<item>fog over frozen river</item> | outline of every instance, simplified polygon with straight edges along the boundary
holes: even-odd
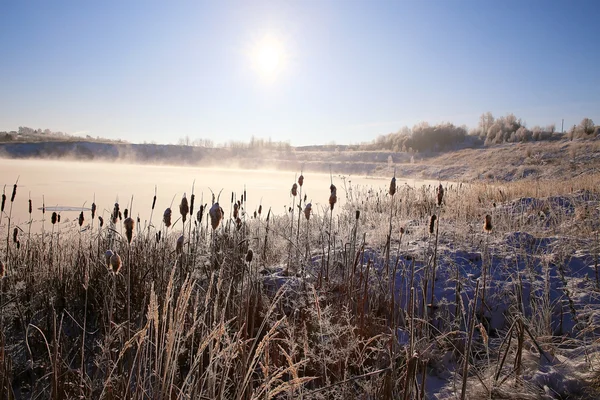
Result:
[[[6,216],[10,209],[10,199],[13,185],[18,178],[18,187],[12,213],[14,222],[26,230],[25,223],[29,221],[28,198],[32,200],[34,225],[42,219],[41,207],[44,199],[47,210],[46,221],[54,207],[61,208],[62,219],[76,220],[81,207],[90,208],[95,199],[98,215],[109,216],[115,202],[119,202],[121,210],[131,209],[130,203],[133,195],[133,217],[139,216],[143,224],[150,216],[152,202],[156,186],[157,198],[153,219],[155,225],[159,223],[166,208],[172,206],[174,219],[179,217],[178,206],[182,196],[186,192],[189,201],[194,181],[195,213],[201,203],[211,204],[211,189],[217,195],[222,190],[220,203],[228,217],[232,191],[238,200],[246,188],[247,195],[247,211],[250,215],[262,204],[264,217],[270,206],[274,214],[283,214],[292,204],[290,191],[300,172],[260,170],[227,169],[110,163],[43,160],[0,159],[0,183],[5,189],[7,200],[2,226],[6,224]],[[306,172],[301,196],[307,195],[307,200],[317,207],[328,204],[330,180],[329,174]],[[346,188],[359,186],[376,189],[388,187],[390,178],[373,178],[354,176],[344,176],[335,174],[332,181],[337,188],[338,204],[345,203]],[[406,182],[410,185],[437,184],[433,181],[417,181],[398,178],[398,185]],[[65,212],[65,207],[74,209]],[[88,220],[90,216],[86,211],[85,215]]]

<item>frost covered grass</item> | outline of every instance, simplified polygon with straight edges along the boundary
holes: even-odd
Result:
[[[128,204],[93,205],[70,222],[56,213],[34,210],[28,225],[11,226],[11,209],[30,201],[16,188],[3,197],[0,231],[7,234],[0,251],[3,266],[0,295],[0,391],[5,398],[193,399],[198,398],[305,398],[452,399],[456,398],[593,399],[600,395],[600,348],[599,204],[598,175],[571,180],[413,187],[393,181],[388,188],[330,187],[331,197],[311,200],[302,195],[310,190],[310,174],[293,185],[288,212],[278,216],[267,205],[249,211],[246,198],[260,193],[233,192],[227,205],[224,193],[204,196],[193,192],[181,198],[178,214],[171,212],[173,204],[153,221],[156,199],[135,199],[135,209],[150,206],[150,220],[142,221],[133,214],[133,197]],[[29,229],[38,222],[42,229]]]

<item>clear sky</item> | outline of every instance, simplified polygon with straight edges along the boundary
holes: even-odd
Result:
[[[530,125],[556,123],[559,130],[562,117],[566,128],[589,116],[600,125],[600,0],[542,1],[443,0],[345,1],[312,0],[288,1],[58,1],[0,0],[0,130],[15,130],[19,125],[140,142],[176,143],[180,137],[207,138],[220,142],[258,137],[289,141],[294,145],[363,142],[424,120],[433,123],[446,121],[475,127],[480,114],[489,110],[497,116],[512,112]]]

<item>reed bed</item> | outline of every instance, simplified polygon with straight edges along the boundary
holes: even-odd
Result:
[[[544,391],[560,390],[548,383],[545,387],[531,377],[552,365],[575,382],[561,394],[593,399],[599,393],[598,350],[600,303],[598,220],[600,197],[595,180],[494,185],[465,184],[413,187],[399,183],[394,176],[388,188],[331,187],[329,199],[307,199],[311,178],[302,174],[290,191],[291,208],[284,215],[247,209],[245,187],[239,201],[233,192],[227,214],[213,194],[211,204],[203,204],[203,194],[182,195],[177,220],[169,206],[156,226],[151,222],[158,190],[151,202],[150,221],[141,221],[132,214],[133,197],[123,212],[120,205],[94,205],[71,221],[60,223],[60,213],[51,213],[51,229],[45,229],[45,205],[39,214],[13,185],[12,196],[3,195],[0,228],[7,235],[0,254],[0,398],[196,399],[345,398],[417,399],[438,398],[497,398],[508,391],[524,398],[547,398]],[[11,224],[11,208],[29,203],[29,229]],[[566,358],[583,360],[576,371]],[[201,198],[196,215],[194,201]],[[42,229],[30,230],[36,222]]]

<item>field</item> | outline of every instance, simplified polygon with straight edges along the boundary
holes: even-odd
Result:
[[[246,198],[260,198],[260,193],[215,193],[214,198],[178,197],[168,211],[155,206],[156,198],[136,199],[135,208],[147,203],[148,224],[130,216],[131,203],[93,205],[76,219],[60,222],[54,212],[29,208],[30,224],[12,225],[13,208],[27,208],[28,197],[17,185],[5,189],[0,217],[2,275],[0,297],[0,398],[204,399],[223,398],[248,399],[286,398],[319,399],[467,399],[594,399],[600,396],[598,339],[600,334],[599,213],[598,174],[590,174],[567,180],[554,179],[495,184],[481,183],[415,186],[391,183],[388,188],[376,189],[357,186],[327,188],[329,197],[308,202],[303,193],[314,190],[308,172],[292,189],[287,213],[265,207],[249,209]]]

